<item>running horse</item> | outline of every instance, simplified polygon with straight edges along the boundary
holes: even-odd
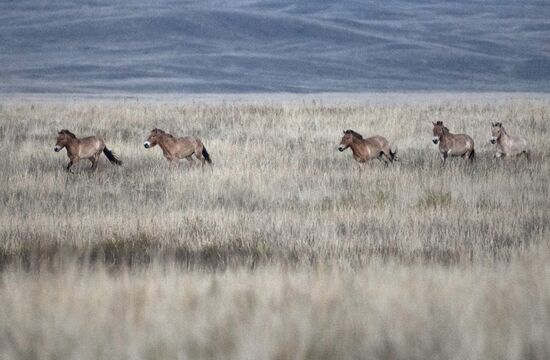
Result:
[[[436,122],[432,122],[433,126],[433,135],[432,142],[435,144],[439,144],[439,150],[442,161],[442,166],[445,166],[447,157],[451,156],[453,157],[460,156],[464,159],[473,160],[475,156],[474,143],[473,139],[469,136],[465,134],[452,134],[447,127],[446,128],[441,120]]]
[[[90,169],[94,172],[97,168],[99,157],[102,151],[111,163],[117,165],[122,165],[122,161],[110,150],[106,146],[103,140],[96,136],[92,136],[81,138],[77,138],[73,133],[66,129],[63,129],[58,132],[57,140],[54,149],[55,152],[59,152],[65,147],[70,160],[66,168],[67,171],[71,172],[71,167],[76,164],[82,159],[88,159],[92,164]]]
[[[179,137],[177,138],[161,129],[155,128],[150,133],[147,139],[144,143],[144,147],[147,149],[151,148],[157,145],[162,149],[164,157],[170,162],[184,158],[188,160],[192,163],[194,162],[192,155],[202,162],[202,167],[206,162],[210,164],[212,163],[210,156],[202,142],[198,137],[192,136]]]
[[[363,163],[373,159],[377,159],[382,161],[386,164],[397,160],[397,151],[392,151],[388,142],[387,139],[381,136],[373,136],[365,139],[362,135],[350,129],[343,131],[343,136],[337,149],[342,152],[348,148],[351,149],[354,159],[359,162]]]
[[[496,144],[496,151],[494,158],[498,159],[505,156],[507,157],[514,156],[524,155],[528,161],[530,157],[530,153],[528,149],[528,144],[526,139],[520,136],[508,135],[501,122],[496,123],[492,123],[492,135],[489,141],[493,144]]]

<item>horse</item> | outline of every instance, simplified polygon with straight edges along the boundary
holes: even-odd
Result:
[[[494,158],[498,159],[504,156],[515,156],[524,155],[528,161],[530,157],[530,152],[528,149],[528,145],[527,141],[524,137],[518,136],[512,136],[508,135],[501,122],[497,122],[492,124],[492,129],[491,127],[492,135],[489,141],[493,144],[496,144],[496,153],[494,154]]]
[[[144,143],[144,148],[149,149],[157,145],[162,149],[164,157],[170,162],[185,158],[193,164],[194,160],[192,157],[193,153],[197,159],[201,161],[203,167],[206,161],[210,165],[212,162],[210,156],[202,142],[198,137],[190,136],[181,137],[177,138],[161,129],[155,128],[150,133],[147,139]]]
[[[384,162],[387,166],[388,162],[392,162],[397,160],[397,150],[393,151],[392,150],[387,139],[381,136],[374,136],[364,139],[362,135],[350,129],[343,131],[343,136],[337,149],[342,152],[348,148],[351,148],[354,159],[360,163],[363,163],[376,158],[377,159]]]
[[[432,141],[435,145],[439,144],[439,150],[442,161],[442,166],[445,166],[446,162],[448,156],[461,156],[463,159],[473,161],[475,156],[474,143],[473,139],[469,136],[465,134],[454,134],[450,132],[448,128],[444,126],[442,121],[434,122],[432,122],[433,126],[433,136]]]
[[[82,159],[88,159],[92,164],[90,169],[94,172],[97,168],[99,157],[102,151],[111,163],[117,165],[122,165],[122,161],[110,150],[106,146],[103,140],[96,136],[91,136],[79,139],[73,133],[66,129],[59,130],[54,151],[59,152],[65,147],[70,160],[66,168],[67,171],[71,172],[71,167],[76,164]]]

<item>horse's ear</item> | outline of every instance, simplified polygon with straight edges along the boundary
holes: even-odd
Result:
[[[495,127],[495,123],[493,122],[491,122],[491,126],[494,127]]]
[[[436,126],[436,123],[432,121],[433,126]]]
[[[343,130],[343,134],[346,134],[346,130]]]

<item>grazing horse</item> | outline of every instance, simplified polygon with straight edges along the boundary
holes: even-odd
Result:
[[[158,144],[162,150],[165,157],[168,161],[172,162],[175,160],[184,158],[193,163],[194,161],[192,157],[193,154],[200,160],[203,167],[206,162],[210,164],[212,163],[210,156],[205,147],[199,138],[194,136],[186,136],[177,138],[160,129],[155,128],[150,133],[147,139],[144,143],[144,147],[147,149],[151,148]]]
[[[492,123],[492,136],[489,141],[493,144],[496,144],[496,152],[494,158],[498,159],[504,156],[515,156],[523,154],[525,155],[527,160],[529,160],[530,153],[528,149],[528,144],[526,139],[520,136],[512,136],[508,135],[501,123],[497,122],[498,123]]]
[[[398,151],[392,151],[388,142],[383,136],[375,136],[364,139],[362,135],[350,129],[343,131],[344,134],[337,149],[341,152],[345,150],[349,147],[352,151],[355,160],[361,163],[377,158],[387,164],[388,160],[392,162],[397,159],[396,155]]]
[[[78,163],[82,159],[88,159],[92,163],[91,170],[95,171],[97,168],[99,157],[103,152],[110,162],[117,165],[122,165],[122,161],[118,159],[112,151],[107,148],[103,140],[99,137],[93,136],[78,139],[73,133],[66,129],[64,129],[58,132],[57,140],[54,148],[54,152],[58,152],[64,148],[66,148],[68,156],[70,160],[65,169],[70,172],[73,165]]]
[[[439,144],[439,149],[442,161],[442,166],[445,166],[446,162],[448,156],[460,156],[471,161],[475,157],[474,142],[472,138],[465,134],[456,134],[450,133],[449,129],[443,125],[443,121],[438,121],[435,123],[432,122],[433,126],[433,136],[432,142],[435,144]]]

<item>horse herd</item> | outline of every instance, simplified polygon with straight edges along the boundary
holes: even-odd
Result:
[[[59,152],[65,147],[70,160],[65,169],[70,172],[72,166],[76,164],[82,159],[88,159],[92,164],[90,169],[95,170],[97,167],[99,157],[102,151],[111,163],[117,165],[122,165],[122,161],[110,150],[107,147],[102,139],[96,136],[91,136],[83,138],[77,138],[75,134],[66,129],[62,129],[58,134],[54,151]],[[148,149],[158,145],[162,150],[165,157],[171,162],[175,160],[184,158],[194,163],[193,155],[200,160],[204,167],[205,162],[211,163],[210,156],[202,142],[198,137],[192,136],[188,136],[177,138],[172,135],[167,133],[160,129],[155,128],[150,133],[147,139],[144,143],[144,147]]]
[[[397,160],[396,151],[391,149],[388,140],[381,136],[375,136],[364,139],[362,135],[350,129],[344,131],[344,134],[338,148],[339,152],[351,148],[355,160],[359,162],[365,162],[376,158],[386,163]],[[432,142],[438,146],[442,162],[442,166],[445,166],[448,156],[452,157],[459,156],[467,160],[473,160],[475,156],[474,141],[471,136],[464,134],[452,134],[442,121],[433,122],[433,137]],[[489,142],[496,145],[496,149],[495,158],[500,158],[504,156],[511,156],[524,155],[528,160],[530,154],[526,139],[520,136],[512,136],[508,135],[501,122],[496,122],[491,125],[492,135]]]
[[[71,167],[76,164],[82,159],[87,159],[92,163],[91,168],[94,172],[97,168],[99,158],[102,151],[112,164],[122,165],[122,161],[110,150],[106,146],[103,140],[96,136],[77,138],[70,130],[62,129],[58,134],[54,151],[58,152],[64,148],[68,149],[67,154],[70,160],[66,167],[66,171],[71,171]],[[171,162],[184,158],[194,163],[193,154],[201,163],[203,167],[205,163],[211,164],[210,156],[201,140],[195,136],[176,137],[156,127],[150,133],[143,146],[147,149],[159,145],[166,159]],[[392,150],[387,139],[381,136],[374,136],[367,138],[352,130],[344,130],[344,134],[338,146],[339,152],[350,148],[356,161],[361,162],[377,159],[386,163],[397,160],[396,150]],[[465,134],[452,134],[442,121],[433,122],[433,137],[432,142],[438,145],[443,167],[445,165],[448,157],[455,157],[459,156],[467,160],[473,160],[475,155],[473,138]],[[528,160],[530,154],[526,139],[520,136],[509,136],[500,121],[491,125],[492,135],[489,142],[496,145],[495,157],[524,155]]]

